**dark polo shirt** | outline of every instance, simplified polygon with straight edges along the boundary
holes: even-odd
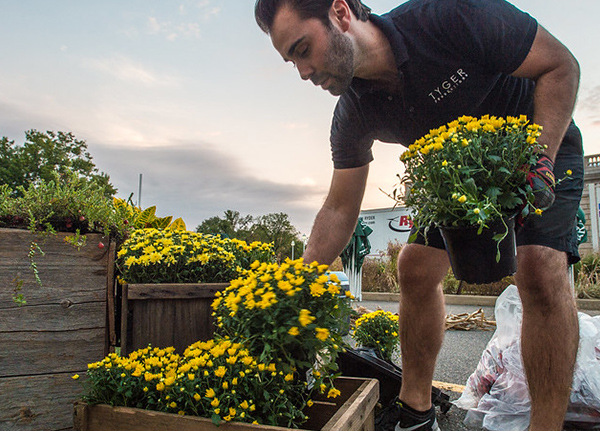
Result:
[[[331,129],[331,143],[334,167],[339,169],[363,166],[373,160],[371,148],[374,140],[409,145],[431,130],[465,115],[478,117],[486,114],[505,117],[524,114],[533,118],[533,94],[535,83],[531,80],[510,76],[526,58],[536,35],[537,23],[532,17],[503,0],[410,0],[384,15],[372,15],[370,20],[381,29],[390,42],[396,59],[401,90],[399,94],[389,94],[373,87],[369,81],[355,78],[349,90],[341,95],[334,112]],[[581,153],[581,135],[572,123],[560,150]]]

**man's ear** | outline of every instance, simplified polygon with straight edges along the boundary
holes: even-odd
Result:
[[[350,8],[345,0],[334,0],[330,8],[329,15],[331,21],[339,27],[342,32],[348,31],[352,18],[352,14]]]

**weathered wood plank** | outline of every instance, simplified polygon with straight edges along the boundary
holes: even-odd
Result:
[[[342,429],[345,431],[373,431],[374,425],[372,421],[373,417],[373,411],[379,398],[379,382],[375,379],[371,379],[363,382],[357,390],[352,392],[346,402],[338,410],[328,422],[323,426],[322,431],[337,431]]]
[[[117,407],[112,407],[105,405],[98,405],[91,408],[84,404],[76,404],[74,418],[74,431],[102,431],[106,430],[119,431],[160,431],[167,430],[188,431],[281,431],[290,430],[287,428],[263,425],[256,425],[230,422],[215,426],[210,419],[188,416],[182,416],[154,411]],[[303,428],[297,431],[305,431]]]
[[[67,300],[61,304],[53,304],[34,306],[26,306],[15,308],[0,310],[0,332],[31,331],[63,331],[83,329],[105,327],[106,317],[106,301],[83,303],[71,303]]]
[[[30,284],[24,285],[20,292],[24,295],[26,301],[28,306],[33,306],[59,304],[66,300],[73,303],[94,302],[102,302],[106,301],[106,277],[99,277],[95,280],[88,279],[80,282],[83,274],[79,273],[70,273],[68,278],[71,280],[78,280],[76,285],[66,279],[60,286],[55,285],[51,286],[45,283],[49,280],[49,277],[43,277],[43,287],[36,284]],[[14,283],[4,283],[0,282],[0,310],[12,308],[21,308],[13,301],[14,289]],[[43,276],[48,275],[48,271],[44,271]]]
[[[0,378],[0,429],[4,431],[14,430],[23,431],[40,431],[69,429],[73,423],[73,403],[82,397],[82,383],[72,379],[72,373],[61,373],[50,375]]]
[[[114,265],[114,246],[99,234],[87,234],[87,243],[79,249],[65,242],[66,233],[46,236],[35,235],[26,230],[0,229],[0,347],[0,430],[65,430],[72,427],[72,403],[81,397],[82,385],[70,378],[74,372],[84,375],[88,363],[102,359],[107,352],[107,281],[111,274],[110,267]],[[45,254],[37,252],[34,258],[42,283],[40,287],[34,277],[28,256],[32,239],[37,242]],[[22,280],[22,291],[28,304],[20,307],[12,300],[17,281]]]
[[[227,287],[227,283],[214,284],[131,284],[124,286],[123,293],[121,349],[123,353],[130,353],[136,349],[143,348],[150,344],[157,347],[174,347],[181,353],[191,344],[201,340],[205,341],[213,337],[214,328],[211,305],[217,291],[222,291]]]
[[[98,234],[89,234],[87,243],[79,249],[64,242],[64,238],[69,234],[64,233],[42,236],[33,234],[27,230],[11,229],[0,229],[0,309],[17,307],[13,300],[14,290],[18,283],[22,282],[20,293],[24,295],[28,305],[35,305],[59,302],[66,298],[74,302],[105,300],[107,280],[109,268],[114,265],[114,256],[109,251],[114,249],[105,238]],[[29,248],[32,240],[38,240],[44,254],[36,252],[34,259],[42,282],[40,287],[36,281],[28,259]],[[104,248],[97,247],[100,242],[107,243]]]
[[[149,344],[159,347],[166,347],[173,346],[181,353],[191,344],[200,340],[205,341],[213,337],[214,329],[211,305],[213,298],[181,300],[157,300],[129,301],[129,305],[132,311],[131,346],[133,350],[145,347]]]
[[[8,377],[69,372],[76,370],[86,370],[88,363],[99,361],[105,356],[105,327],[74,331],[60,332],[12,332],[0,333],[0,377]]]
[[[115,303],[116,299],[115,284],[115,265],[109,261],[106,283],[107,316],[107,344],[111,350],[111,352],[114,352],[114,348],[117,344],[116,325],[116,310]],[[116,244],[113,240],[110,245],[109,256],[116,256]]]
[[[193,284],[166,284],[129,284],[128,289],[128,299],[132,300],[155,299],[183,299],[206,298],[214,298],[216,293],[223,290],[229,285],[225,283]]]

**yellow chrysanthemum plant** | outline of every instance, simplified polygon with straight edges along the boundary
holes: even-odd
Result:
[[[426,229],[430,226],[453,227],[479,226],[479,233],[491,222],[518,215],[525,217],[531,213],[542,215],[543,209],[534,207],[534,193],[527,181],[528,168],[536,163],[538,156],[545,148],[538,140],[542,132],[542,127],[529,121],[526,116],[500,118],[486,115],[480,118],[465,116],[431,131],[411,145],[400,157],[405,166],[405,172],[401,179],[407,191],[403,196],[397,192],[398,199],[413,211],[412,219],[416,226]],[[506,235],[507,231],[494,236],[495,241],[500,242]]]
[[[394,354],[398,351],[400,346],[398,333],[399,329],[399,320],[398,315],[382,310],[378,310],[363,315],[356,320],[354,330],[351,334],[358,347],[372,348],[380,358],[388,361],[392,361]]]
[[[247,243],[244,241],[174,229],[163,229],[147,228],[134,230],[118,251],[116,265],[119,271],[119,281],[126,283],[224,283],[236,278],[255,261],[268,262],[274,261],[273,244],[258,242]]]
[[[137,350],[125,358],[112,353],[102,360],[88,365],[85,401],[91,404],[104,404],[153,410],[182,415],[191,415],[209,418],[216,424],[232,421],[295,428],[307,419],[302,409],[312,403],[306,396],[305,384],[290,373],[284,373],[279,365],[271,361],[262,361],[253,355],[241,344],[225,339],[194,343],[181,355],[175,353],[173,348],[148,348]]]
[[[530,123],[526,116],[501,118],[486,116],[479,118],[464,116],[452,122],[433,130],[410,146],[400,157],[405,166],[405,173],[402,179],[409,189],[404,199],[405,204],[414,210],[413,221],[417,226],[426,227],[431,225],[452,226],[468,226],[477,225],[483,228],[489,221],[514,214],[522,207],[523,217],[533,209],[533,193],[526,181],[528,166],[535,164],[537,156],[544,148],[538,141],[542,126]]]
[[[351,311],[349,292],[343,292],[338,277],[329,272],[327,265],[320,265],[316,262],[305,264],[302,259],[288,260],[281,264],[255,262],[245,275],[233,281],[213,302],[214,316],[218,334],[244,342],[251,354],[261,359],[273,358],[285,374],[292,373],[297,379],[306,381],[310,388],[331,396],[337,395],[332,383],[337,370],[336,358],[345,345],[342,336],[348,329],[348,317]]]

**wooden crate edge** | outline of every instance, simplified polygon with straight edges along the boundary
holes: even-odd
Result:
[[[240,423],[225,423],[216,428],[209,419],[203,418],[177,415],[152,411],[121,407],[113,407],[105,405],[91,406],[84,402],[79,401],[74,404],[74,431],[103,431],[103,428],[91,427],[90,422],[91,413],[99,416],[114,417],[115,412],[127,412],[129,417],[136,417],[136,424],[140,426],[135,428],[128,427],[127,431],[145,431],[152,429],[147,421],[151,418],[168,418],[175,422],[172,426],[176,426],[179,431],[186,431],[192,427],[197,431],[284,431],[289,429],[287,428],[265,425],[255,425]],[[325,425],[322,430],[338,431],[339,430],[350,431],[362,429],[362,422],[354,422],[351,420],[362,412],[366,414],[367,419],[373,418],[367,414],[373,410],[378,399],[379,383],[376,379],[369,379],[349,377],[341,377],[339,378],[362,380],[363,382],[351,397],[345,402]],[[361,401],[365,401],[366,405],[361,407]],[[296,431],[311,431],[303,428]],[[348,424],[352,424],[352,428],[347,428]],[[117,431],[119,428],[112,428]]]
[[[321,431],[335,431],[339,430],[350,431],[357,431],[367,429],[373,429],[374,424],[370,424],[365,428],[365,421],[373,420],[374,416],[372,413],[379,399],[379,380],[366,378],[359,387],[324,426]]]

